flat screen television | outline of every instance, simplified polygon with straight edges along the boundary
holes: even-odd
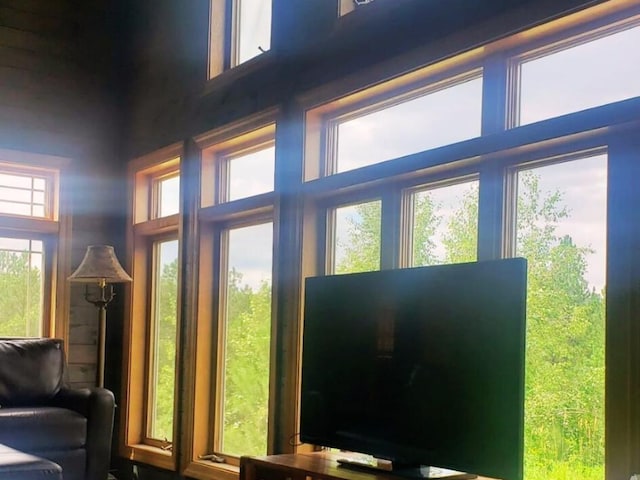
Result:
[[[507,480],[522,480],[523,458],[526,260],[517,258],[460,264],[412,268],[308,278],[305,286],[300,437],[304,442],[367,454],[392,461],[396,467],[428,465]]]

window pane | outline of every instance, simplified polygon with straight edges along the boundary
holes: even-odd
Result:
[[[473,181],[448,186],[415,192],[411,195],[412,215],[412,245],[411,266],[420,266],[475,261],[477,256],[478,206],[478,181]]]
[[[337,123],[337,159],[336,172],[346,171],[398,157],[479,136],[481,127],[482,77],[480,77],[433,92],[418,97],[381,110]]]
[[[335,220],[333,246],[333,273],[349,273],[380,270],[381,216],[381,201],[374,201],[341,207],[335,209]]]
[[[640,27],[636,27],[595,40],[524,62],[521,66],[520,89],[520,125],[526,124],[640,95],[640,83],[636,80],[640,75],[640,51],[637,47],[640,43]]]
[[[174,412],[175,367],[177,320],[178,268],[178,258],[179,242],[175,240],[154,243],[155,247],[154,296],[154,308],[152,318],[152,337],[150,349],[152,353],[152,365],[150,382],[149,417],[147,435],[151,438],[162,440],[172,441]]]
[[[270,49],[271,27],[271,1],[259,0],[237,0],[239,20],[238,22],[239,28],[236,39],[237,43],[236,65],[240,64]]]
[[[43,178],[21,175],[17,175],[4,173],[0,175],[0,213],[14,215],[19,215],[39,217],[45,217],[45,207],[44,203],[46,182]]]
[[[0,237],[0,289],[3,293],[0,308],[0,336],[38,337],[43,335],[42,328],[43,278],[44,262],[43,245],[41,241]]]
[[[159,218],[168,216],[179,213],[180,201],[179,197],[180,187],[180,175],[176,175],[170,177],[161,179],[157,181],[158,199],[158,216]]]
[[[227,454],[238,455],[265,455],[267,451],[267,438],[270,358],[271,304],[271,283],[273,236],[273,223],[267,223],[228,230],[228,265],[226,275],[225,356],[223,392],[222,430],[219,450]]]
[[[606,154],[518,172],[517,229],[517,255],[528,258],[527,343],[525,415],[525,478],[575,478],[599,480],[604,479],[604,386],[606,227]]]
[[[261,149],[248,154],[227,158],[229,182],[228,187],[228,201],[234,200],[272,191],[274,187],[275,151],[275,146]]]

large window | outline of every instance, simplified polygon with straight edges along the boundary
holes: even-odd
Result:
[[[132,161],[129,167],[129,176],[131,183],[131,211],[129,231],[129,250],[132,261],[130,266],[134,282],[129,302],[131,313],[126,325],[125,334],[129,340],[126,354],[128,374],[126,389],[127,416],[124,428],[123,454],[135,459],[171,469],[175,468],[175,453],[173,447],[176,418],[177,359],[179,319],[180,211],[180,188],[181,184],[180,169],[181,146],[175,145]]]
[[[495,36],[480,47],[478,41],[490,28],[440,39],[361,71],[356,61],[348,76],[328,82],[314,77],[312,91],[292,91],[277,108],[229,122],[186,142],[189,152],[180,172],[180,146],[131,163],[134,195],[130,237],[133,283],[130,320],[125,331],[128,371],[125,456],[172,470],[187,478],[232,480],[237,475],[240,456],[308,451],[314,447],[299,444],[300,379],[305,277],[486,260],[522,256],[528,260],[524,446],[525,480],[616,480],[640,471],[637,382],[640,377],[637,267],[640,263],[640,193],[635,184],[640,174],[640,118],[636,44],[640,3],[612,0],[511,36]],[[224,33],[253,4],[212,0],[212,15]],[[37,239],[0,233],[0,255],[4,238]],[[359,13],[378,8],[379,0]],[[462,52],[443,59],[443,52]]]
[[[210,0],[210,31],[209,64],[209,78],[213,78],[228,69],[236,67],[264,53],[270,49],[271,37],[271,0]]]
[[[619,450],[612,447],[626,442],[615,408],[621,400],[606,392],[623,388],[625,380],[611,370],[611,362],[620,358],[607,351],[628,347],[611,343],[613,329],[634,321],[631,317],[615,318],[615,328],[605,312],[612,309],[607,257],[620,254],[607,244],[611,209],[622,216],[623,204],[609,204],[616,187],[609,175],[609,163],[619,166],[628,161],[615,146],[628,140],[625,132],[606,135],[589,127],[606,112],[615,123],[613,101],[622,112],[636,101],[640,91],[632,79],[639,63],[634,60],[638,18],[612,17],[612,23],[582,15],[564,36],[559,26],[536,29],[517,49],[511,40],[497,42],[484,52],[474,51],[442,71],[436,65],[372,86],[369,91],[346,92],[338,100],[330,96],[325,104],[306,94],[310,108],[306,111],[305,180],[304,190],[316,208],[304,226],[321,255],[304,249],[303,256],[315,265],[306,274],[330,274],[521,256],[528,259],[527,351],[525,405],[525,480],[577,478],[596,480],[617,478]]]
[[[58,268],[58,261],[67,259],[69,218],[61,209],[66,205],[60,200],[60,186],[61,168],[68,162],[60,158],[14,151],[0,150],[0,283],[5,293],[0,310],[0,336],[25,336],[29,337],[52,336],[66,337],[68,326],[65,319],[66,304],[59,304],[58,299],[63,298],[66,282],[60,283],[66,273],[66,268]]]

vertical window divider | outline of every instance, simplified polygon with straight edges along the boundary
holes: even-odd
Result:
[[[402,229],[403,220],[402,209],[403,202],[401,189],[397,188],[393,185],[382,195],[381,227],[380,268],[381,270],[397,268],[401,265],[400,254],[401,247],[400,233]]]

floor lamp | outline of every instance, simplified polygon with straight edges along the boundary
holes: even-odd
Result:
[[[114,299],[113,283],[120,283],[129,282],[133,280],[121,266],[116,256],[112,246],[104,245],[90,245],[87,249],[83,260],[76,270],[69,278],[70,282],[86,284],[84,298],[98,308],[99,314],[98,349],[97,382],[98,387],[104,387],[105,350],[106,334],[106,307]],[[88,285],[92,283],[98,285],[99,293],[95,296],[90,295]]]

